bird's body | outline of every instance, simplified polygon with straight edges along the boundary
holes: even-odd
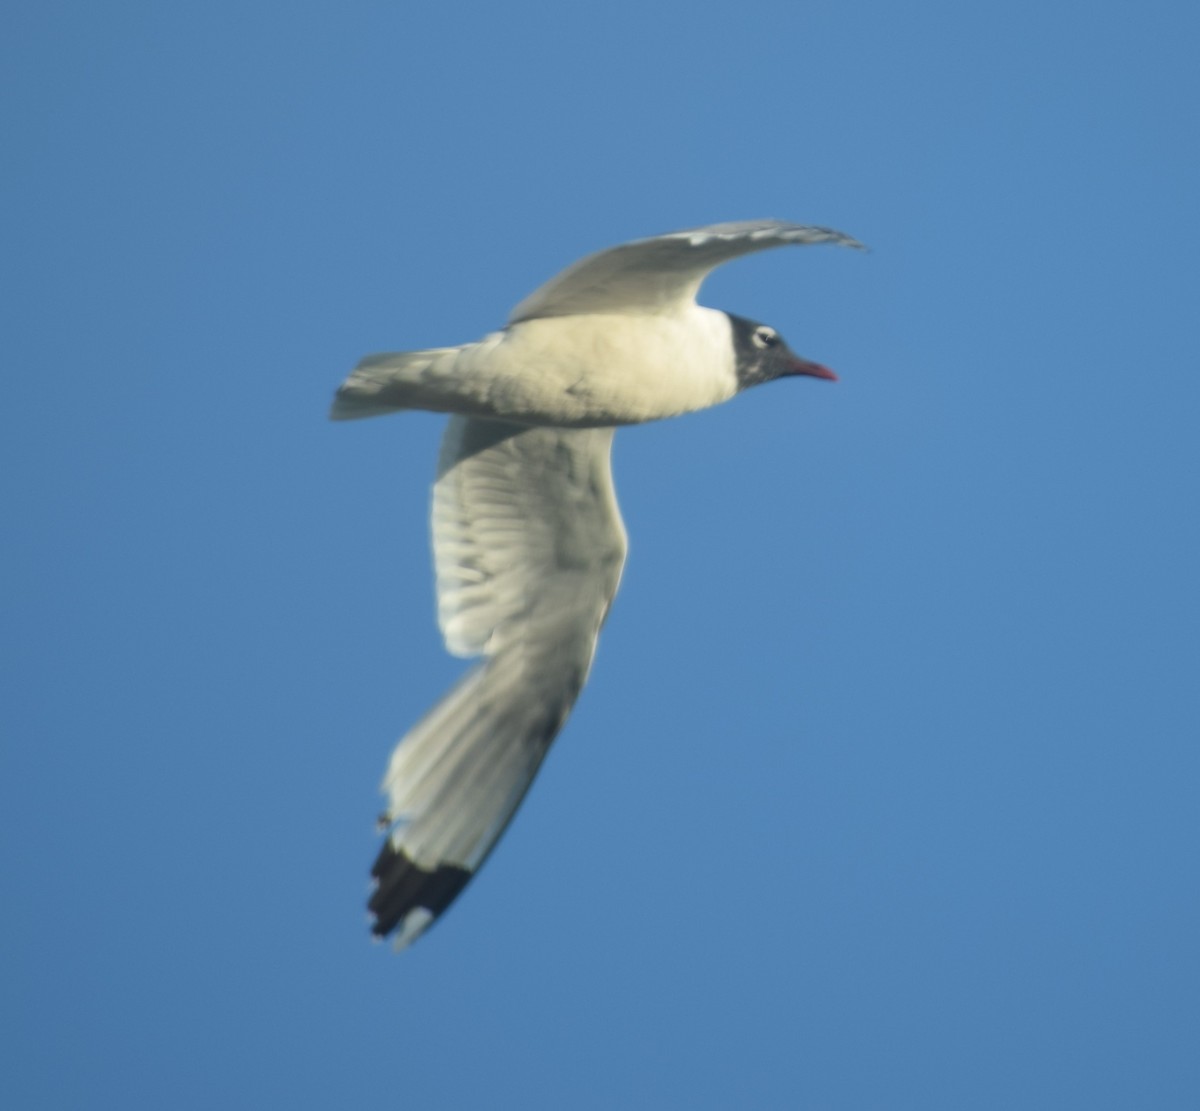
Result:
[[[372,357],[361,364],[348,383],[343,397],[346,418],[361,415],[350,407],[349,394],[371,405],[403,399],[403,406],[564,428],[609,427],[649,421],[706,408],[731,398],[738,391],[729,315],[693,304],[668,313],[635,317],[587,314],[528,319],[462,347]],[[602,377],[592,372],[598,365],[609,369]]]
[[[823,367],[795,357],[771,327],[695,304],[694,295],[709,269],[740,254],[791,243],[859,244],[840,233],[773,220],[711,226],[627,243],[579,261],[519,304],[506,328],[473,344],[365,358],[338,391],[331,415],[346,420],[409,408],[454,413],[444,436],[434,491],[432,523],[440,625],[449,651],[486,660],[456,685],[397,746],[385,778],[387,839],[372,871],[377,884],[370,903],[376,935],[395,933],[397,948],[413,941],[446,908],[486,858],[518,806],[586,680],[599,632],[619,583],[627,545],[612,485],[609,459],[614,427],[693,412],[730,399],[741,389],[787,375],[834,376]]]

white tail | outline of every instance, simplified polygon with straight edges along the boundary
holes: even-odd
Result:
[[[330,413],[332,420],[350,420],[380,415],[404,409],[439,409],[444,406],[434,403],[443,400],[442,391],[431,389],[429,370],[444,359],[451,364],[461,347],[447,347],[408,352],[376,354],[363,359],[338,389]]]

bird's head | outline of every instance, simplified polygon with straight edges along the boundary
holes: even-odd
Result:
[[[826,367],[797,356],[775,329],[767,325],[732,314],[728,314],[731,321],[738,388],[743,389],[783,377],[804,375],[836,381],[836,375]]]

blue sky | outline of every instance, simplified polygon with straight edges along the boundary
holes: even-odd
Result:
[[[1200,401],[1195,334],[1200,184],[1196,8],[1180,3],[851,3],[402,5],[49,3],[13,10],[1,39],[7,428],[0,442],[5,513],[0,821],[4,833],[0,1104],[43,1109],[402,1107],[943,1109],[1187,1107],[1200,1100],[1200,891],[1197,874]],[[336,427],[324,419],[332,389],[362,353],[468,341],[497,326],[525,294],[579,255],[643,234],[760,215],[837,226],[871,244],[870,255],[816,248],[757,255],[714,274],[702,300],[775,324],[799,353],[835,367],[840,383],[782,382],[700,415],[619,433],[614,466],[632,552],[588,688],[513,827],[471,889],[429,935],[400,957],[369,943],[364,908],[379,779],[392,744],[462,669],[441,651],[434,618],[426,507],[441,419],[420,414]]]

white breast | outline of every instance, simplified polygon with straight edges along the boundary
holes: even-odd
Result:
[[[725,313],[690,304],[685,310],[668,315],[592,314],[526,320],[463,350],[455,360],[455,376],[496,415],[532,424],[587,426],[639,423],[709,407],[731,398],[737,390],[731,327]]]

